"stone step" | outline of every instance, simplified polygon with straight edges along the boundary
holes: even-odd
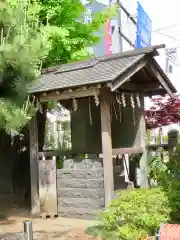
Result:
[[[105,202],[104,198],[97,199],[87,198],[66,198],[62,197],[64,198],[58,198],[58,208],[60,209],[62,207],[80,208],[97,209],[103,209],[105,206]]]
[[[58,189],[63,188],[75,188],[92,189],[103,189],[104,187],[104,178],[101,178],[97,179],[57,179],[57,181]]]
[[[58,216],[68,218],[82,219],[87,220],[96,220],[97,218],[98,212],[99,214],[102,210],[87,209],[81,208],[76,208],[76,209],[68,207],[62,207],[58,209]]]
[[[93,168],[95,169],[61,169],[57,170],[57,178],[60,179],[96,179],[103,178],[104,175],[103,168],[97,168],[99,169]]]
[[[104,197],[105,193],[104,194],[104,189],[90,189],[74,188],[58,188],[57,193],[58,191],[58,198],[64,197],[75,198],[84,198],[99,199]]]

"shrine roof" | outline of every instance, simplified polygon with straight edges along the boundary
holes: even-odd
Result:
[[[138,49],[117,54],[113,54],[109,56],[94,58],[84,61],[75,62],[44,69],[40,78],[34,82],[32,86],[29,89],[29,93],[34,94],[45,92],[68,89],[69,88],[74,88],[93,85],[98,84],[110,84],[112,91],[127,81],[136,73],[141,70],[146,68],[147,73],[151,69],[156,77],[160,84],[166,91],[170,95],[177,91],[167,76],[161,68],[155,59],[158,54],[157,49],[163,46],[155,46],[146,48]]]

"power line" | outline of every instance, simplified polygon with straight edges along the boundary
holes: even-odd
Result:
[[[180,39],[169,35],[167,34],[162,33],[155,31],[151,31],[153,32],[161,35],[172,39],[176,41],[179,41],[180,43]]]
[[[156,32],[157,32],[165,30],[179,26],[180,26],[180,22],[167,26],[153,30]]]
[[[168,59],[176,65],[179,66],[180,63],[175,59],[171,57],[168,57]]]

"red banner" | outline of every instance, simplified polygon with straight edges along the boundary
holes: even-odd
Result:
[[[112,53],[111,37],[111,22],[109,19],[106,24],[105,31],[105,43],[106,51],[106,55],[111,55]]]

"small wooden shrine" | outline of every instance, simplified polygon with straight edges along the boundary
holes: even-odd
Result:
[[[34,95],[41,105],[54,99],[71,111],[72,152],[78,154],[84,153],[101,154],[103,157],[104,179],[105,203],[106,206],[113,197],[114,193],[113,164],[112,161],[113,155],[137,153],[142,153],[140,164],[141,174],[141,187],[147,187],[147,173],[146,132],[144,116],[144,97],[149,96],[167,94],[172,96],[176,90],[166,75],[160,67],[154,57],[158,55],[157,49],[163,46],[156,46],[154,47],[140,49],[98,58],[91,59],[83,62],[77,62],[45,69],[41,77],[30,90],[30,94]],[[31,201],[33,214],[39,211],[38,198],[38,157],[37,128],[36,117],[30,122],[30,152],[31,180]]]

